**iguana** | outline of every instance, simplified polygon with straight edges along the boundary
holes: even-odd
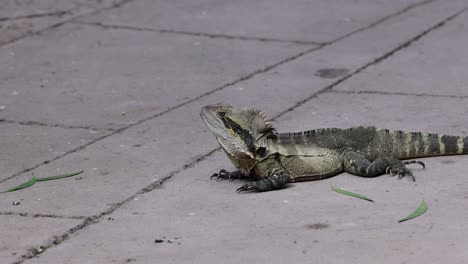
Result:
[[[255,191],[260,192],[281,189],[286,183],[323,179],[344,172],[363,177],[374,177],[385,174],[399,175],[399,178],[408,176],[415,180],[413,174],[405,165],[415,163],[425,166],[422,161],[401,161],[401,160],[425,157],[464,154],[468,154],[468,137],[453,136],[414,132],[407,132],[369,127],[356,127],[347,129],[329,128],[293,133],[277,133],[262,111],[254,109],[241,109],[222,104],[204,106],[201,111],[201,117],[215,137],[237,170],[232,172],[222,170],[212,175],[212,178],[234,179],[245,177],[252,177],[258,181],[242,185],[236,192]]]

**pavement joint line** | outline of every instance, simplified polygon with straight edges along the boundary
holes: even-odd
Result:
[[[31,19],[45,17],[52,16],[56,16],[60,17],[64,15],[72,14],[72,12],[68,10],[64,10],[60,11],[41,13],[34,13],[23,15],[14,16],[10,17],[0,17],[0,22],[16,20],[25,19]]]
[[[378,25],[390,19],[400,15],[414,8],[431,3],[432,2],[439,1],[437,0],[423,0],[423,1],[411,4],[400,10],[396,12],[383,17],[366,26],[357,29],[337,38],[329,43],[332,43],[337,42],[350,36],[365,30],[369,29]]]
[[[173,34],[195,36],[199,37],[216,38],[236,40],[261,41],[259,42],[270,42],[289,43],[303,45],[311,45],[322,46],[328,43],[322,42],[299,40],[275,39],[276,38],[261,37],[243,36],[223,34],[216,34],[200,32],[185,31],[181,30],[167,29],[159,29],[144,27],[128,25],[123,25],[107,24],[99,22],[90,22],[74,21],[70,23],[90,26],[94,26],[106,29],[117,29],[139,31],[160,33],[163,34]]]
[[[82,126],[66,125],[55,123],[57,124],[52,124],[35,121],[17,121],[5,119],[0,119],[0,123],[16,124],[20,125],[29,126],[37,126],[52,127],[56,127],[66,129],[80,129],[96,131],[106,131],[110,132],[115,130],[116,129],[97,128],[89,126]]]
[[[417,93],[413,93],[395,92],[373,91],[362,90],[360,91],[345,91],[333,90],[329,90],[325,92],[327,93],[346,94],[365,94],[386,95],[391,95],[404,96],[425,97],[449,98],[458,99],[468,99],[468,95],[447,95],[439,94]]]
[[[81,223],[68,231],[58,240],[54,237],[53,241],[51,240],[45,245],[40,247],[40,252],[33,248],[28,250],[27,253],[22,255],[14,264],[20,264],[29,259],[37,256],[53,246],[58,245],[65,240],[71,235],[94,223],[98,223],[104,216],[112,213],[123,205],[132,200],[137,196],[151,191],[158,188],[175,175],[185,170],[194,166],[222,148],[218,147],[206,153],[194,158],[192,161],[175,170],[168,175],[155,182],[145,187],[133,195],[120,202],[115,204],[103,212],[96,216],[88,217]],[[143,119],[125,127],[120,128],[109,134],[100,137],[71,151],[53,159],[54,160],[69,154],[83,149],[92,144],[115,134],[120,133],[129,128],[157,117],[163,114],[176,109],[222,89],[226,87],[234,85],[239,82],[249,79],[256,75],[270,70],[278,66],[320,49],[333,43],[331,43],[309,49],[279,62],[273,65],[265,67],[252,73],[237,80],[222,86],[186,101],[163,112],[147,118]],[[369,63],[361,67],[352,73],[345,76],[339,80],[325,87],[319,91],[314,93],[305,99],[298,102],[293,106],[278,114],[271,119],[274,120],[300,106],[310,100],[317,97],[320,94],[332,89],[339,84],[344,81],[359,73],[365,69],[382,61],[389,57],[398,51],[409,46],[414,42],[418,40],[423,36],[436,29],[443,26],[447,22],[455,18],[467,10],[468,6],[449,17],[412,38],[408,41],[400,45],[396,48],[375,59]],[[36,167],[49,163],[50,162],[44,162]]]
[[[133,200],[138,196],[156,189],[160,188],[165,182],[169,180],[175,175],[185,170],[194,166],[222,149],[219,147],[203,155],[197,156],[184,165],[176,169],[165,176],[141,189],[134,194],[117,203],[112,204],[109,208],[95,216],[85,217],[82,222],[61,235],[54,236],[43,245],[39,247],[40,251],[39,252],[37,247],[29,248],[26,253],[20,256],[20,258],[12,263],[17,264],[22,263],[28,259],[38,256],[51,247],[59,245],[64,241],[70,238],[71,235],[90,225],[98,223],[106,216],[112,213],[124,205]]]
[[[18,36],[3,42],[0,41],[0,47],[2,47],[16,42],[20,40],[28,37],[33,36],[44,34],[44,33],[59,27],[63,25],[78,19],[85,17],[89,15],[94,15],[99,13],[105,11],[116,8],[118,8],[134,0],[122,0],[120,1],[115,3],[111,5],[86,12],[85,13],[70,17],[70,18],[60,22],[56,23],[53,24],[41,29],[34,31],[28,31]]]
[[[0,216],[17,216],[35,218],[48,218],[67,219],[79,219],[77,220],[85,219],[88,217],[86,216],[67,216],[51,214],[33,213],[22,212],[4,211],[0,211]]]

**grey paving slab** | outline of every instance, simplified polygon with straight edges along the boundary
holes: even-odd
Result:
[[[85,144],[109,132],[88,130],[84,129],[71,129],[55,127],[49,127],[33,125],[25,125],[4,123],[0,123],[0,132],[1,136],[0,145],[0,165],[1,169],[0,180],[10,177],[14,174],[22,171],[42,162],[50,160],[55,157],[62,155],[66,152]]]
[[[86,170],[82,180],[76,181],[72,179],[50,182],[19,192],[10,194],[0,201],[0,207],[10,211],[44,213],[67,215],[94,215],[107,209],[115,203],[123,200],[154,181],[159,180],[198,156],[206,153],[217,146],[200,120],[198,113],[203,105],[224,101],[241,106],[258,107],[273,116],[294,105],[308,96],[337,80],[335,79],[324,79],[314,75],[315,71],[321,68],[338,66],[348,68],[351,72],[371,61],[429,27],[436,20],[441,20],[457,11],[458,5],[453,4],[448,8],[440,8],[441,12],[428,13],[430,9],[411,12],[365,32],[281,66],[267,74],[261,74],[247,81],[234,85],[140,125],[88,147],[85,151],[75,153],[34,171],[38,175],[48,175],[58,169],[62,171]],[[8,186],[14,186],[28,179],[31,175],[24,175],[4,183]],[[11,201],[21,198],[27,201],[20,207],[11,206]],[[384,37],[390,32],[400,32],[389,38]],[[371,43],[368,39],[380,40]]]
[[[70,19],[79,15],[85,14],[104,7],[108,7],[122,1],[114,0],[85,0],[71,1],[49,0],[8,0],[2,2],[2,6],[0,10],[0,45],[6,43],[26,34],[39,31],[53,25]]]
[[[396,92],[401,93],[445,95],[456,96],[468,96],[468,90],[467,86],[468,80],[464,70],[468,67],[468,60],[466,57],[468,39],[466,25],[468,22],[468,14],[465,12],[442,28],[430,34],[410,47],[399,52],[375,67],[370,68],[344,85],[339,87],[339,90],[351,91]]]
[[[370,1],[366,0],[354,1],[328,1],[324,0],[304,1],[271,1],[267,0],[257,1],[212,1],[208,0],[196,1],[185,0],[176,2],[144,0],[130,3],[122,8],[116,9],[99,16],[86,18],[83,21],[111,24],[126,25],[163,30],[206,33],[216,35],[225,35],[245,37],[303,41],[328,42],[368,25],[383,17],[391,14],[417,3],[428,2],[426,1]]]
[[[0,75],[0,105],[4,106],[0,113],[0,118],[22,121],[34,121],[79,126],[90,126],[104,128],[114,128],[123,126],[164,111],[169,108],[253,73],[314,46],[295,45],[282,43],[273,43],[249,42],[237,40],[211,39],[190,36],[172,35],[126,30],[106,30],[101,28],[79,25],[66,25],[55,31],[32,38],[27,41],[6,47],[0,55],[0,64],[9,66]]]
[[[40,249],[41,246],[55,235],[60,235],[77,225],[77,224],[83,220],[51,218],[39,218],[25,217],[17,215],[0,215],[0,220],[2,224],[0,226],[0,233],[2,234],[0,237],[0,263],[11,263],[17,259],[28,250],[34,248]]]
[[[322,181],[298,183],[280,191],[258,194],[237,194],[233,191],[241,183],[225,181],[219,182],[209,180],[206,175],[206,169],[226,164],[227,158],[219,151],[214,156],[183,172],[164,184],[163,188],[141,196],[112,215],[112,221],[106,220],[83,231],[72,239],[64,242],[56,249],[52,249],[26,263],[82,263],[90,260],[94,263],[123,262],[130,259],[136,263],[214,263],[218,262],[229,263],[249,262],[254,263],[350,263],[420,263],[446,261],[453,263],[464,263],[467,257],[465,236],[468,230],[464,220],[468,215],[464,209],[466,202],[466,182],[455,181],[456,175],[441,182],[439,173],[466,174],[467,170],[460,159],[455,163],[448,165],[437,162],[439,169],[425,172],[425,183],[414,183],[389,177],[368,179],[347,175],[343,175]],[[346,189],[365,194],[375,199],[375,203],[365,202],[335,193],[329,188],[332,184]],[[426,214],[416,220],[400,224],[396,221],[412,212],[418,205],[423,197],[430,208]],[[154,243],[159,238],[163,243]]]

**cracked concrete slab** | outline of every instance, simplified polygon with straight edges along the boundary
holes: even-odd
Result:
[[[126,30],[105,29],[74,24],[64,26],[57,30],[5,48],[0,57],[0,62],[8,67],[0,75],[0,85],[5,88],[0,91],[0,105],[4,106],[0,113],[0,118],[22,121],[37,121],[45,123],[59,123],[64,125],[89,126],[100,128],[118,128],[159,113],[193,98],[256,72],[307,49],[307,46],[276,43],[245,42],[236,40],[210,39],[188,36],[164,35],[151,32],[141,32]]]
[[[0,215],[0,233],[2,234],[0,237],[0,263],[12,263],[28,250],[33,248],[39,250],[41,246],[55,235],[60,235],[78,224],[82,220],[49,218],[39,218],[25,217],[17,215]]]
[[[80,129],[69,129],[54,127],[46,127],[42,126],[13,124],[0,122],[0,133],[2,136],[0,143],[0,167],[2,168],[0,178],[0,182],[9,177],[26,169],[28,169],[40,163],[50,160],[92,140],[101,136],[109,132]]]
[[[266,0],[258,1],[215,1],[193,1],[187,0],[174,2],[145,0],[132,2],[122,8],[98,16],[85,18],[80,21],[97,22],[106,24],[129,25],[138,27],[176,31],[180,33],[187,32],[207,33],[213,35],[222,35],[244,37],[256,39],[288,40],[295,41],[330,42],[351,32],[367,26],[381,18],[416,4],[430,2],[428,1],[369,1],[365,0],[355,1],[328,1],[324,0],[287,2]],[[149,13],[148,6],[155,6]]]
[[[468,60],[465,54],[464,48],[468,40],[468,36],[466,33],[466,25],[468,22],[468,13],[466,12],[449,22],[442,28],[435,31],[413,45],[405,49],[386,60],[375,67],[365,70],[363,73],[349,81],[338,89],[344,91],[364,91],[401,93],[418,94],[430,94],[454,96],[468,96],[468,79],[464,69],[468,68]]]
[[[49,0],[8,0],[2,2],[2,7],[0,10],[0,46],[22,36],[36,32],[51,26],[68,20],[79,15],[90,13],[98,9],[111,6],[121,2],[117,0],[85,0],[71,1]]]

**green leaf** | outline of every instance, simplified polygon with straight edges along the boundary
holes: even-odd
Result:
[[[5,191],[1,192],[0,193],[4,193],[16,191],[22,189],[29,187],[33,185],[37,182],[37,180],[34,176],[32,179],[24,183],[12,188]]]
[[[69,177],[75,176],[80,174],[84,171],[79,171],[81,172],[78,172],[66,174],[61,175],[53,176],[38,178],[33,177],[32,179],[26,182],[15,187],[2,192],[0,192],[0,194],[4,193],[11,192],[23,189],[31,186],[35,184],[36,182],[53,180],[60,179],[64,178]]]
[[[46,181],[60,179],[64,178],[69,177],[75,176],[80,174],[84,172],[83,171],[79,171],[81,172],[78,172],[66,174],[61,175],[53,176],[39,178],[35,179],[39,182],[40,181]]]
[[[399,223],[402,222],[415,218],[423,214],[427,211],[427,206],[424,200],[422,200],[421,204],[419,206],[413,213],[406,217],[398,221]]]
[[[362,195],[358,194],[352,192],[337,188],[332,185],[331,187],[335,192],[346,195],[361,199],[366,200],[371,202],[375,202],[373,200],[369,198]]]

